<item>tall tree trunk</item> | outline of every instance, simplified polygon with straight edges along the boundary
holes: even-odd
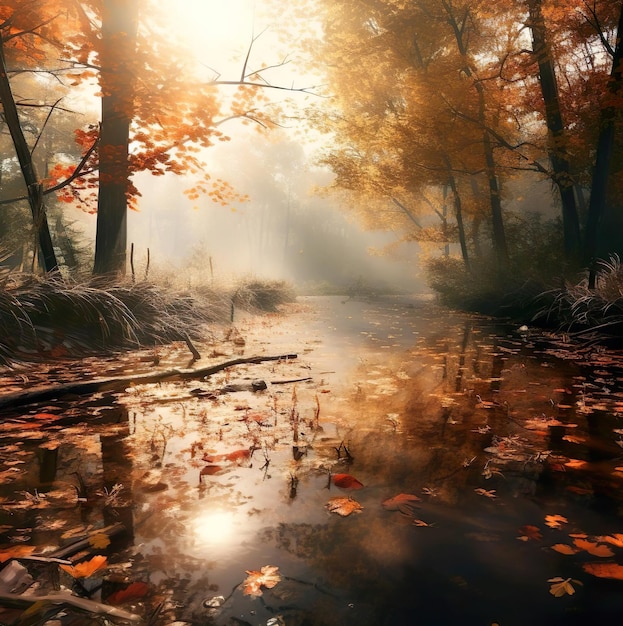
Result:
[[[500,191],[493,149],[493,144],[491,134],[487,124],[485,91],[482,83],[475,79],[473,83],[478,97],[478,121],[483,129],[482,141],[485,163],[485,173],[488,181],[492,228],[492,242],[500,269],[508,267],[509,260],[502,209]],[[461,26],[457,21],[452,2],[448,0],[442,0],[441,4],[446,12],[449,24],[453,31],[459,53],[464,61],[463,71],[467,77],[473,77],[473,73],[467,50],[465,28],[469,16],[465,14]]]
[[[452,193],[455,216],[458,231],[460,247],[463,261],[466,269],[470,270],[470,263],[463,219],[463,214],[461,197],[459,193],[450,160],[447,154],[444,154],[444,161],[447,168],[448,178],[448,184]]]
[[[549,139],[548,152],[553,171],[553,178],[561,197],[565,256],[572,265],[577,265],[580,258],[580,227],[573,182],[570,172],[570,167],[567,154],[565,134],[560,105],[556,76],[542,12],[542,0],[528,0],[529,16],[529,26],[531,31],[533,53],[537,61],[539,70],[539,82],[545,106],[545,116]]]
[[[102,15],[100,64],[101,68],[100,83],[102,95],[101,100],[101,124],[99,148],[99,189],[94,273],[101,275],[121,275],[125,273],[127,240],[127,199],[130,172],[129,163],[129,141],[130,125],[133,118],[133,103],[136,77],[134,71],[136,52],[136,38],[138,19],[138,0],[103,0]]]
[[[587,223],[585,245],[585,261],[590,266],[589,287],[594,289],[596,277],[596,259],[598,250],[600,225],[606,210],[606,202],[608,183],[615,140],[616,107],[610,104],[600,110],[600,130],[597,143],[595,164],[593,173]],[[623,85],[623,4],[618,23],[616,44],[613,57],[609,88],[608,100],[613,100],[621,92]]]
[[[43,186],[37,174],[34,162],[20,122],[15,101],[9,81],[4,50],[4,42],[0,32],[0,99],[3,109],[5,120],[10,132],[28,194],[28,199],[33,219],[35,233],[37,244],[37,253],[41,265],[46,273],[59,270],[52,242],[43,199]]]

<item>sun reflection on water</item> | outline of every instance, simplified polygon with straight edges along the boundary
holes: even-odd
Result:
[[[194,520],[192,526],[193,533],[195,537],[201,545],[206,545],[224,547],[231,542],[234,536],[234,513],[222,510],[210,510],[199,513]]]

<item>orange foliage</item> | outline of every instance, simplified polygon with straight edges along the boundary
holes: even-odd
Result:
[[[89,560],[81,562],[74,566],[64,565],[60,565],[61,568],[74,578],[85,578],[93,575],[93,574],[107,565],[107,557],[102,555],[96,555]]]

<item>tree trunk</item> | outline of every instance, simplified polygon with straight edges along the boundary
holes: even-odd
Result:
[[[127,225],[127,197],[129,186],[129,139],[130,127],[133,117],[133,104],[136,76],[134,71],[136,52],[136,38],[138,18],[138,0],[104,0],[102,8],[101,49],[100,53],[101,123],[99,150],[99,189],[94,274],[105,275],[124,275],[126,267]]]
[[[461,199],[448,155],[444,155],[444,159],[448,174],[448,184],[453,196],[453,203],[459,238],[460,247],[463,261],[466,269],[470,270],[470,264],[464,225],[462,205]]]
[[[8,77],[3,39],[0,32],[0,101],[2,105],[6,123],[11,135],[18,159],[22,174],[28,193],[28,200],[32,214],[37,245],[37,251],[41,265],[46,273],[59,270],[52,242],[43,199],[43,186],[37,175],[36,168],[19,119],[17,108]]]
[[[528,0],[528,5],[530,18],[529,25],[531,31],[533,52],[538,64],[539,72],[539,82],[545,107],[545,116],[549,138],[548,152],[553,171],[553,179],[559,190],[562,208],[565,258],[573,265],[577,265],[580,257],[580,227],[573,182],[570,172],[570,167],[567,155],[565,134],[560,105],[557,82],[542,11],[542,0]]]
[[[606,211],[606,197],[615,138],[616,107],[611,104],[602,108],[600,112],[600,129],[596,151],[596,156],[591,188],[586,232],[585,249],[585,261],[590,266],[589,287],[594,289],[596,277],[596,260],[599,243],[599,232],[602,219]],[[622,5],[617,28],[617,36],[612,65],[609,87],[608,100],[613,100],[620,92],[623,85],[623,7]]]

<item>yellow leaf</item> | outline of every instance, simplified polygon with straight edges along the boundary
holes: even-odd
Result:
[[[107,564],[107,557],[102,555],[96,555],[90,560],[81,562],[74,566],[60,565],[61,568],[74,578],[85,578],[90,576],[100,569],[104,568]]]
[[[98,533],[93,535],[89,539],[89,544],[93,547],[97,549],[104,549],[110,545],[110,538],[104,533]]]

